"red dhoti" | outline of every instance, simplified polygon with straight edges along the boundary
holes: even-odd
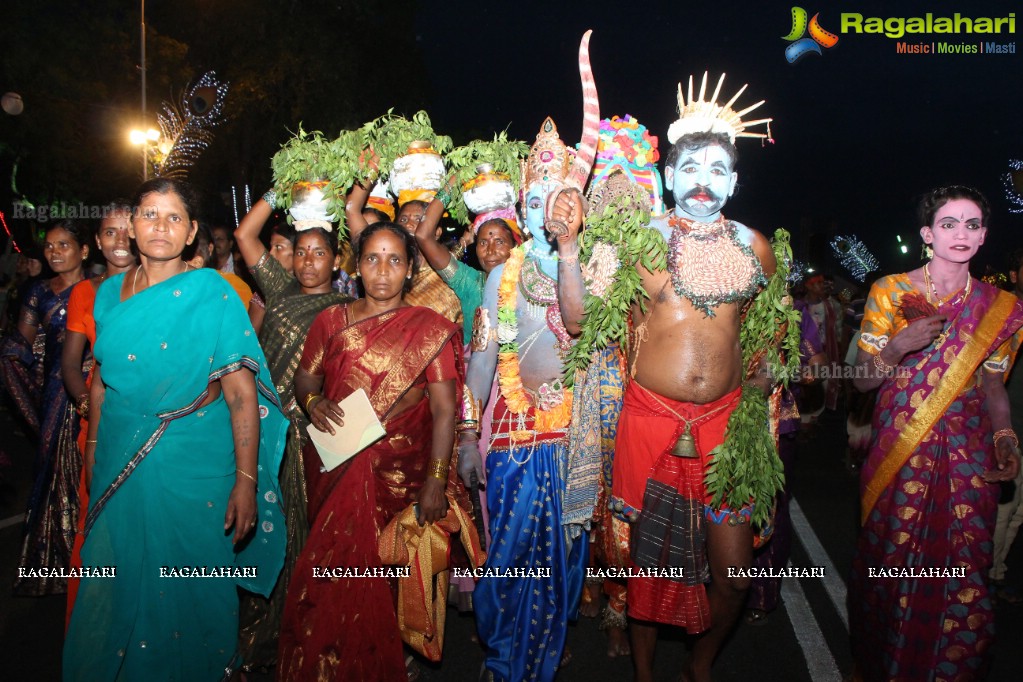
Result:
[[[729,417],[739,402],[741,387],[717,400],[704,404],[685,403],[657,395],[633,381],[626,388],[618,427],[612,485],[613,507],[628,517],[639,518],[632,526],[632,561],[641,568],[650,568],[651,554],[659,555],[660,568],[686,568],[682,580],[659,577],[633,577],[628,580],[628,610],[633,618],[685,627],[689,633],[703,632],[711,626],[709,605],[704,584],[709,577],[703,533],[705,505],[710,505],[711,499],[704,486],[704,476],[712,450],[723,442]],[[686,431],[687,422],[696,447],[698,458],[679,457],[671,454],[677,440]]]

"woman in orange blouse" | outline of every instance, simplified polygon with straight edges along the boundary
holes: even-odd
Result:
[[[97,289],[108,277],[125,272],[133,267],[136,261],[128,231],[131,208],[127,202],[115,201],[104,208],[102,220],[95,238],[97,246],[106,261],[106,271],[97,277],[82,281],[73,288],[68,302],[67,330],[62,356],[62,372],[65,388],[74,401],[75,408],[81,418],[81,427],[78,438],[78,452],[84,452],[88,429],[89,391],[92,372],[85,379],[80,371],[86,351],[90,352],[96,340],[96,333],[93,309]],[[70,564],[76,568],[81,565],[82,532],[89,500],[85,466],[83,467],[79,487],[80,510]],[[79,583],[78,578],[69,578],[65,628],[69,622]]]

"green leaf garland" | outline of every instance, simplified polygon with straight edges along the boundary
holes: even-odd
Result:
[[[445,155],[453,149],[453,143],[449,136],[437,135],[434,131],[428,115],[425,111],[419,111],[409,120],[389,110],[386,114],[365,124],[354,132],[356,144],[360,151],[371,148],[378,158],[379,180],[387,180],[396,159],[407,154],[410,143],[420,140],[429,142],[438,154]],[[372,174],[371,170],[367,167],[359,169],[359,179],[369,179]]]
[[[658,231],[647,227],[650,221],[649,201],[646,197],[623,195],[610,203],[598,216],[588,216],[586,228],[580,236],[580,258],[585,262],[589,262],[595,243],[602,242],[616,247],[619,266],[604,297],[599,297],[587,291],[584,295],[584,319],[580,336],[566,359],[566,384],[571,385],[577,370],[586,370],[595,351],[603,349],[612,343],[627,348],[629,315],[634,301],[646,312],[645,299],[650,297],[642,286],[642,282],[637,266],[652,271],[664,271],[667,266],[667,243]]]
[[[300,125],[297,134],[283,145],[271,160],[275,192],[278,198],[277,207],[287,210],[291,208],[293,201],[293,188],[297,183],[327,180],[328,184],[324,189],[328,212],[333,213],[342,237],[347,234],[344,210],[345,194],[359,172],[358,158],[354,151],[355,145],[351,133],[343,133],[333,141],[328,139],[319,131],[305,132]]]
[[[476,166],[485,163],[491,164],[496,172],[508,175],[513,187],[517,190],[521,187],[521,178],[520,161],[529,153],[529,145],[521,141],[508,139],[507,132],[503,131],[494,136],[494,141],[475,140],[465,145],[457,148],[447,155],[447,160],[455,176],[456,184],[451,193],[452,200],[447,208],[450,216],[462,224],[469,224],[469,216],[462,197],[462,186],[477,176]]]
[[[760,528],[770,519],[775,495],[784,489],[784,472],[769,426],[770,416],[767,396],[757,388],[747,385],[743,389],[739,405],[729,418],[724,442],[711,452],[712,460],[705,475],[705,484],[712,497],[712,506],[718,508],[723,504],[736,511],[752,500],[754,506],[751,523]],[[752,301],[741,326],[740,337],[744,365],[748,376],[761,357],[765,357],[771,372],[784,386],[799,370],[800,313],[793,308],[787,289],[787,279],[792,258],[788,232],[780,228],[775,233],[772,245],[776,261],[776,270],[765,289]]]

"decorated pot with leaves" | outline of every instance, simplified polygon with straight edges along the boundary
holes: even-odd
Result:
[[[407,153],[395,160],[389,179],[391,192],[398,196],[402,191],[415,190],[426,190],[435,191],[439,190],[444,181],[446,173],[444,160],[428,141],[417,141],[410,144]]]
[[[477,175],[469,181],[462,185],[463,197],[466,207],[473,213],[479,215],[484,213],[514,206],[516,201],[516,192],[508,174],[496,172],[491,164],[481,164],[476,167]]]
[[[319,180],[311,182],[300,182],[292,185],[292,204],[288,210],[294,221],[297,229],[335,222],[337,218],[330,212],[330,201],[326,193],[329,184],[327,180]]]

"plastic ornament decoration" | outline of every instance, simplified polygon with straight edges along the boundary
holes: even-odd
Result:
[[[860,282],[864,282],[867,274],[880,268],[877,259],[856,236],[836,236],[831,243],[831,247],[836,257],[847,271]]]
[[[1023,213],[1023,161],[1016,159],[1009,160],[1009,171],[1002,175],[1002,179],[1007,199],[1010,205],[1008,210],[1012,213],[1017,214]]]
[[[799,283],[803,280],[808,270],[808,265],[798,260],[793,259],[789,266],[789,273],[786,279],[789,284],[792,285]]]
[[[208,71],[183,93],[178,107],[164,100],[158,119],[161,136],[152,155],[153,168],[156,176],[184,179],[200,155],[213,140],[213,129],[224,122],[223,107],[229,85],[218,81],[215,71]]]

